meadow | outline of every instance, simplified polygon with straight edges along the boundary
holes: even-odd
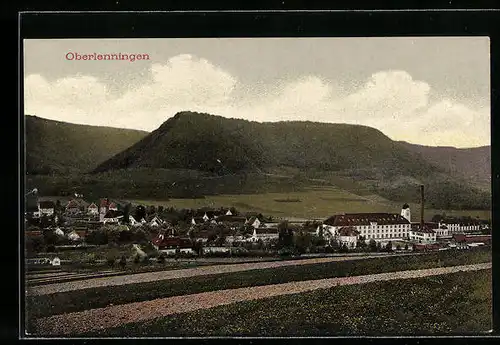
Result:
[[[168,207],[194,209],[205,207],[211,207],[216,208],[233,206],[241,212],[258,212],[278,218],[325,219],[334,214],[344,213],[377,212],[400,213],[402,204],[393,202],[373,194],[358,195],[339,188],[327,186],[318,186],[317,188],[309,187],[302,191],[282,193],[266,193],[231,195],[227,194],[206,196],[202,198],[191,199],[185,198],[172,198],[167,200],[137,199],[127,200],[135,204],[151,205]],[[482,219],[491,219],[491,210],[455,210],[429,209],[425,208],[424,218],[428,221],[436,214],[445,214],[449,216],[469,216]],[[416,203],[409,203],[415,221],[420,218],[420,205]],[[283,200],[292,200],[295,202],[283,202]]]
[[[142,283],[102,287],[37,296],[28,296],[26,302],[30,319],[96,308],[105,307],[111,304],[116,305],[151,300],[160,298],[227,289],[285,283],[287,282],[351,276],[427,268],[431,268],[491,262],[491,251],[488,247],[469,251],[456,251],[436,252],[420,255],[398,256],[292,266],[199,276],[187,278],[181,278]]]
[[[83,335],[82,336],[216,336],[289,336],[409,335],[486,334],[492,327],[492,285],[491,269],[473,272],[463,272],[424,278],[370,283],[361,285],[342,286],[298,294],[273,297],[261,300],[243,302],[164,317],[145,322],[134,323]]]

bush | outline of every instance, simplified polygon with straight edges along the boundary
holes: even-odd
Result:
[[[109,267],[113,267],[115,263],[115,258],[113,257],[108,257],[106,260],[106,262]]]
[[[126,258],[123,254],[120,259],[119,264],[122,269],[125,268],[127,261],[126,262]]]
[[[157,259],[157,263],[161,264],[165,263],[165,253],[164,255],[163,253],[159,255]]]

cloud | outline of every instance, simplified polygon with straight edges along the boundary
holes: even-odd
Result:
[[[178,111],[191,110],[256,121],[306,120],[310,121],[363,124],[377,128],[393,139],[428,145],[442,145],[464,147],[486,145],[490,144],[489,123],[489,109],[474,109],[456,100],[442,99],[430,102],[431,86],[423,81],[415,80],[406,71],[381,71],[374,74],[361,86],[349,94],[342,90],[333,82],[314,75],[305,76],[269,87],[277,92],[255,95],[251,90],[256,89],[251,85],[242,85],[235,76],[205,60],[186,54],[171,58],[163,63],[153,63],[150,68],[151,79],[139,85],[128,85],[128,89],[120,95],[112,94],[106,86],[105,81],[89,76],[72,76],[49,82],[40,75],[28,75],[25,80],[25,113],[53,119],[78,123],[153,130]]]

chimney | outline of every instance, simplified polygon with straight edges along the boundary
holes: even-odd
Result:
[[[420,186],[421,198],[421,211],[420,228],[423,229],[424,227],[424,185],[422,185]]]

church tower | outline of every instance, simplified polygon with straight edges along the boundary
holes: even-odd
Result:
[[[408,220],[411,224],[411,214],[409,205],[406,203],[402,206],[401,215],[401,216]]]

